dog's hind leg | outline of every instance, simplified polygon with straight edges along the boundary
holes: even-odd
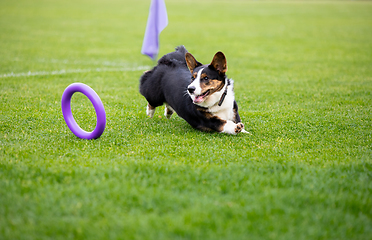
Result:
[[[175,111],[171,108],[173,107],[171,107],[167,104],[165,104],[165,109],[164,116],[168,118],[169,120],[171,116],[174,112]]]
[[[146,111],[146,113],[150,118],[154,118],[153,117],[156,109],[157,108],[152,106],[148,103]]]

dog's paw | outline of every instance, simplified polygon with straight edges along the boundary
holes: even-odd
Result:
[[[156,108],[155,108],[148,104],[147,107],[146,112],[147,116],[150,116],[148,117],[153,118],[155,111]]]
[[[232,134],[234,135],[241,131],[241,126],[238,127],[238,124],[235,124],[235,123],[231,121],[227,121],[224,126],[223,129],[222,133]],[[243,126],[244,128],[244,125]]]
[[[244,124],[242,123],[238,123],[237,125],[236,123],[235,132],[236,134],[242,132],[240,131],[244,130]]]
[[[167,104],[165,104],[165,109],[164,116],[168,119],[170,119],[172,115],[174,112],[174,110]]]
[[[238,133],[242,133],[251,134],[249,132],[244,129],[244,124],[242,123],[238,123],[236,129],[235,128],[237,134]]]
[[[232,134],[235,135],[241,132],[244,133],[249,133],[245,130],[244,129],[244,125],[243,123],[239,123],[235,124],[235,123],[231,121],[227,121],[225,125],[224,126],[222,133]]]

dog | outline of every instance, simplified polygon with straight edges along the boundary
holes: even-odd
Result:
[[[179,46],[172,52],[165,55],[159,59],[158,63],[153,69],[146,72],[141,76],[139,91],[146,99],[148,103],[146,113],[149,117],[153,117],[156,107],[165,104],[165,111],[164,115],[169,119],[174,112],[196,129],[207,132],[217,132],[231,134],[237,134],[241,132],[247,133],[241,120],[238,111],[238,106],[234,97],[233,84],[233,80],[227,78],[226,74],[227,68],[227,61],[225,55],[221,52],[217,52],[214,56],[212,62],[208,65],[204,65],[197,61],[192,54],[189,53],[184,46]]]

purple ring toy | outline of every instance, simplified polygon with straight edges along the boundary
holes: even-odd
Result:
[[[62,102],[61,100],[62,110],[63,116],[67,125],[72,132],[78,137],[84,139],[95,139],[100,137],[104,131],[106,123],[106,114],[101,100],[97,94],[92,88],[85,84],[81,83],[73,83],[66,88],[62,96]],[[91,132],[87,132],[80,128],[76,122],[72,114],[71,107],[71,101],[72,95],[76,92],[80,92],[87,96],[92,103],[95,109],[96,113],[97,121],[95,129]]]

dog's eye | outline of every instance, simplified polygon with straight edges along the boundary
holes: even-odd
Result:
[[[208,77],[204,77],[204,80],[208,80]]]
[[[195,79],[194,75],[193,77],[192,75],[191,80],[194,81]]]

